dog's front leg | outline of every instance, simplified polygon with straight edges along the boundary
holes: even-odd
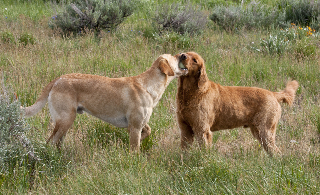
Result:
[[[141,107],[139,108],[133,109],[135,112],[129,116],[129,123],[128,127],[131,151],[134,151],[139,152],[140,146],[140,141],[150,135],[151,131],[151,129],[147,124],[152,113],[152,109],[144,108],[145,107]]]
[[[151,134],[151,129],[149,125],[147,123],[143,128],[141,134],[141,136],[140,141],[141,141],[146,138]]]
[[[204,147],[209,148],[212,146],[212,132],[210,130],[210,126],[206,124],[202,125],[204,126],[200,126],[196,128],[195,127],[194,133],[195,131],[196,138],[200,147]]]
[[[180,130],[181,142],[181,147],[183,150],[187,149],[191,146],[194,141],[194,133],[192,129],[193,128],[184,122],[182,118],[178,116],[177,119],[178,125]]]
[[[131,150],[129,151],[135,152],[139,152],[140,147],[141,133],[142,130],[143,129],[132,126],[129,126],[128,129],[129,133],[130,147]]]

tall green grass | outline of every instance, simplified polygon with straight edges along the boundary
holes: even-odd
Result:
[[[319,138],[319,49],[316,45],[313,55],[301,57],[296,44],[281,55],[272,55],[252,50],[252,44],[259,44],[262,39],[277,31],[266,31],[258,28],[248,31],[241,30],[233,34],[220,30],[212,21],[200,36],[185,36],[169,34],[169,38],[161,37],[154,39],[144,35],[145,29],[152,29],[151,22],[148,17],[153,6],[162,3],[157,1],[142,3],[139,12],[133,14],[114,32],[103,32],[98,37],[91,33],[75,37],[63,37],[48,27],[48,23],[53,13],[50,2],[36,1],[16,1],[14,6],[10,1],[0,1],[0,11],[2,16],[5,6],[13,10],[7,17],[0,18],[0,32],[10,32],[16,41],[25,31],[36,39],[35,44],[25,44],[0,41],[0,70],[4,80],[17,94],[22,105],[28,106],[33,104],[46,84],[60,75],[75,72],[113,77],[133,76],[141,73],[147,69],[160,54],[167,53],[173,54],[189,51],[196,51],[205,59],[206,69],[210,80],[225,85],[261,87],[274,91],[284,90],[287,80],[296,79],[300,85],[293,108],[282,104],[282,114],[277,130],[276,142],[283,155],[270,158],[248,130],[241,128],[213,133],[214,143],[212,149],[200,151],[196,146],[185,152],[180,150],[180,136],[175,117],[175,99],[177,88],[177,80],[173,81],[166,90],[161,100],[154,110],[149,123],[152,130],[151,136],[142,143],[142,152],[138,155],[129,153],[128,135],[126,129],[116,128],[86,114],[78,115],[73,126],[68,132],[61,151],[45,143],[53,128],[47,108],[27,120],[31,128],[27,133],[35,148],[36,153],[42,160],[37,164],[33,187],[29,184],[30,170],[21,164],[14,166],[15,171],[8,174],[0,173],[0,194],[181,194],[314,194],[319,192],[319,167],[320,161]],[[314,43],[318,42],[318,37],[310,36],[310,42]],[[203,4],[210,1],[195,1],[191,3]],[[208,7],[204,6],[204,10],[209,12]]]
[[[28,0],[1,0],[0,3],[0,13],[1,19],[5,19],[6,20],[8,25],[15,21],[19,21],[19,18],[27,16],[28,17],[35,21],[38,21],[44,17],[44,16],[47,17],[54,14],[55,10],[53,9],[53,5],[50,1],[38,0],[26,1]]]

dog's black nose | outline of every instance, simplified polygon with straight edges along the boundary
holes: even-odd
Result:
[[[180,60],[185,60],[187,58],[185,54],[183,54],[180,56]]]

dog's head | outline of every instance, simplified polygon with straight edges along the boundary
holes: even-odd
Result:
[[[194,52],[189,52],[185,53],[181,53],[174,56],[177,58],[179,58],[180,64],[179,62],[179,67],[182,68],[186,68],[188,71],[188,73],[184,76],[194,78],[198,84],[198,87],[201,87],[208,79],[206,72],[206,71],[203,58],[198,54]]]
[[[177,56],[173,56],[169,54],[164,54],[160,56],[159,57],[155,62],[157,63],[154,63],[158,66],[162,73],[166,74],[168,76],[172,76],[177,77],[185,75],[188,73],[188,69],[185,67],[179,65],[180,63],[180,57],[176,55]]]

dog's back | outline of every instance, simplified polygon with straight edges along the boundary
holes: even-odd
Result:
[[[256,123],[255,118],[260,118],[264,115],[268,115],[274,112],[274,115],[279,115],[275,113],[281,113],[281,108],[278,104],[278,102],[289,103],[287,104],[292,105],[295,97],[295,93],[298,87],[298,81],[291,81],[283,91],[279,92],[273,92],[265,89],[254,87],[223,86],[216,84],[212,85],[218,89],[212,89],[212,93],[219,93],[208,95],[216,97],[211,104],[215,113],[215,118],[214,123],[211,130],[216,131],[214,130],[229,129],[234,128],[242,126],[246,127],[251,125],[251,123]]]
[[[211,126],[211,131],[214,131],[226,129],[230,129],[242,126],[247,126],[251,124],[253,118],[260,112],[265,112],[265,108],[262,108],[268,104],[276,106],[277,102],[272,92],[261,88],[253,87],[227,86],[223,86],[216,84],[217,89],[212,89],[210,94],[207,96],[216,97],[212,101],[210,107],[212,107],[212,111],[214,114],[214,118],[213,123]]]

